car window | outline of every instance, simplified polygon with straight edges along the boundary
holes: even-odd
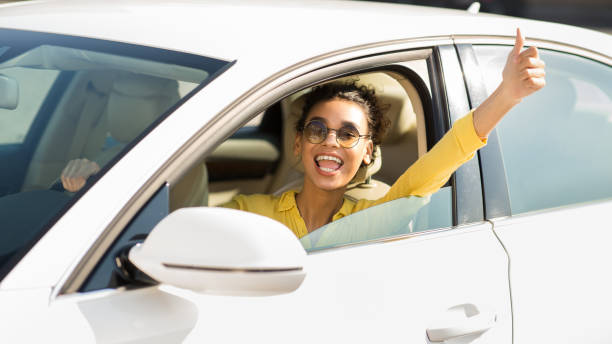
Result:
[[[512,214],[517,214],[537,210],[612,197],[612,113],[612,67],[583,57],[560,52],[542,49],[539,54],[546,63],[547,75],[547,87],[517,105],[497,128],[507,177]],[[499,76],[510,47],[488,46],[474,46],[489,93],[500,83]]]
[[[0,219],[0,279],[12,264],[4,265],[29,249],[39,236],[121,156],[198,87],[203,86],[229,62],[200,56],[126,44],[67,36],[8,30],[0,30],[0,105]],[[98,167],[84,185],[73,190],[65,190],[60,179],[63,169],[77,159],[85,159]]]

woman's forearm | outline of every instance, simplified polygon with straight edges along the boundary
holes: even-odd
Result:
[[[499,86],[483,103],[474,110],[473,120],[474,122],[474,128],[478,136],[483,139],[488,137],[490,133],[501,120],[516,104],[520,103],[520,99],[514,99],[503,92],[505,91]]]

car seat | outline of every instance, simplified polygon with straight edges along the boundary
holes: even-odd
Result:
[[[112,141],[107,148],[100,153],[95,159],[101,166],[109,161],[128,143],[133,140],[166,111],[171,106],[178,101],[179,97],[177,80],[163,79],[151,76],[122,73],[114,82],[109,98],[107,108],[108,132]],[[192,168],[179,182],[171,186],[170,195],[170,211],[187,206],[202,206],[207,204],[207,172],[204,163],[200,163]]]

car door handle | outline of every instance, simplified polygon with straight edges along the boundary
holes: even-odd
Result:
[[[484,309],[473,304],[463,304],[449,308],[444,319],[438,321],[432,326],[426,330],[427,336],[430,342],[441,342],[458,337],[468,335],[479,335],[492,328],[496,324],[497,316],[494,311],[485,311]]]

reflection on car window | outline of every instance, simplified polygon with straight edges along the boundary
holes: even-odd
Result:
[[[50,224],[79,196],[120,156],[168,113],[168,111],[199,86],[210,80],[227,62],[194,55],[120,43],[66,36],[9,30],[0,30],[0,87],[3,91],[0,97],[0,160],[3,167],[0,173],[0,245],[0,278],[11,268],[3,265],[16,254],[23,254]],[[86,161],[94,166],[85,178],[91,177],[90,181],[71,190],[60,179],[65,167],[74,162]]]
[[[1,69],[0,74],[5,76],[14,80],[19,80],[19,101],[15,109],[0,108],[0,141],[0,145],[22,143],[36,115],[39,110],[46,95],[57,78],[59,74],[59,70],[51,70],[17,67]]]
[[[612,113],[612,68],[599,62],[569,54],[541,49],[540,55],[547,65],[547,83],[546,87],[514,108],[511,115],[507,116],[497,129],[499,134],[508,181],[511,209],[514,214],[612,197]],[[510,47],[476,46],[475,50],[490,93],[499,82],[498,76]]]
[[[303,246],[308,251],[330,248],[412,233],[420,232],[431,229],[450,227],[452,223],[451,197],[452,193],[451,186],[446,186],[430,197],[406,197],[372,207],[330,223],[314,231],[300,239]]]

